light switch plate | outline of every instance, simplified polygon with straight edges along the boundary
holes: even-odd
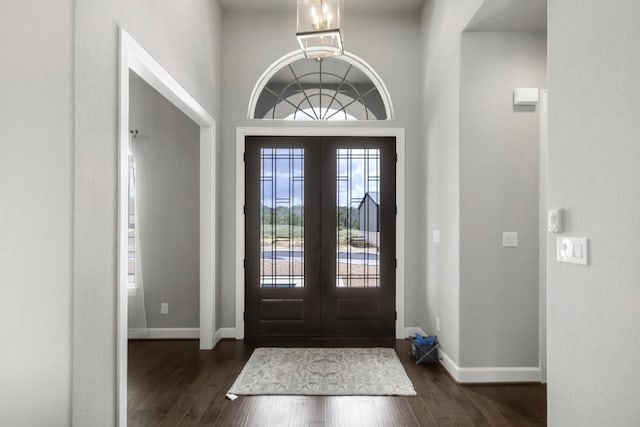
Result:
[[[557,237],[557,260],[558,262],[575,264],[587,266],[589,262],[589,243],[588,238],[574,237]]]
[[[518,247],[518,233],[516,232],[503,232],[503,247]]]
[[[433,230],[433,242],[438,243],[440,243],[441,239],[441,235],[440,230]]]

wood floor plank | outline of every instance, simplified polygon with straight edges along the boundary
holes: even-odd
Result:
[[[199,422],[209,407],[212,406],[215,399],[219,399],[223,403],[227,403],[221,395],[221,388],[224,381],[229,374],[229,366],[233,364],[233,360],[219,359],[216,356],[221,353],[226,355],[225,348],[216,354],[212,353],[209,358],[209,362],[211,366],[210,370],[205,370],[201,376],[203,378],[202,387],[197,394],[193,396],[193,400],[189,408],[184,415],[181,423],[195,422]]]
[[[226,394],[249,357],[243,346],[239,348],[236,346],[231,348],[227,358],[225,358],[224,369],[220,368],[222,375],[216,379],[216,389],[215,394],[208,407],[207,407],[199,420],[199,424],[215,424],[222,415],[226,407],[233,408],[231,404],[236,402],[231,402],[226,399]],[[207,385],[214,385],[211,378]]]
[[[357,402],[357,412],[359,412],[361,421],[364,426],[381,427],[385,425],[378,408],[374,399],[370,397],[358,397],[354,400]]]
[[[419,418],[415,416],[421,425],[451,426],[455,425],[449,417],[442,404],[436,397],[436,390],[432,387],[431,383],[436,376],[440,375],[436,365],[417,365],[409,354],[408,347],[406,352],[398,352],[404,367],[413,383],[417,393],[428,416],[423,413]],[[421,405],[413,405],[419,407]]]
[[[223,406],[224,411],[221,411],[219,418],[213,423],[217,426],[248,426],[251,420],[258,420],[256,417],[256,400],[249,398],[240,398],[233,402],[228,402],[227,406]]]
[[[310,422],[311,404],[312,406],[311,398],[306,396],[299,397],[290,397],[291,400],[290,405],[290,412],[288,418],[288,426],[293,427],[309,425],[311,421]]]
[[[186,425],[190,421],[195,422],[201,414],[194,419],[190,416],[194,414],[192,410],[193,406],[197,403],[198,399],[201,395],[212,375],[217,372],[214,368],[214,359],[203,354],[199,354],[199,358],[197,368],[197,373],[182,394],[178,396],[174,403],[165,417],[162,422],[161,426],[175,426],[179,424],[185,416],[189,415],[183,424]],[[208,371],[213,374],[207,375]]]
[[[490,423],[478,409],[474,404],[472,400],[468,399],[464,393],[463,387],[461,387],[451,380],[452,381],[443,381],[442,384],[444,388],[456,403],[457,405],[471,422],[471,426],[484,427],[491,427]]]
[[[407,403],[411,411],[411,413],[416,422],[418,426],[423,427],[437,427],[438,425],[435,420],[433,416],[429,411],[426,406],[423,398],[419,397],[407,398]]]
[[[426,370],[418,372],[416,378],[420,380],[421,386],[418,392],[427,409],[434,419],[436,425],[446,427],[455,425],[454,421],[449,415],[438,394],[438,390],[431,385],[432,382],[435,377],[433,373]]]
[[[319,424],[324,425],[326,418],[326,398],[319,396],[310,396],[310,400],[309,424]]]
[[[225,396],[227,391],[233,383],[233,378],[228,377],[221,382],[220,387],[216,388],[215,394],[209,405],[204,412],[199,420],[199,422],[204,424],[211,423],[215,424],[223,413],[226,407],[232,408],[236,405],[232,405],[233,402],[228,401]]]
[[[241,341],[222,341],[212,351],[199,351],[197,341],[181,340],[170,341],[152,340],[142,340],[129,342],[128,420],[130,426],[270,426],[367,426],[445,426],[537,427],[546,425],[546,386],[537,384],[521,385],[485,385],[463,386],[456,384],[441,365],[416,365],[409,353],[409,341],[395,340],[396,352],[416,390],[418,396],[404,397],[374,396],[241,396],[235,401],[226,400],[226,394],[257,345],[306,347],[314,344],[308,340],[289,341],[275,340],[268,343],[249,343]],[[389,341],[382,343],[372,340],[324,340],[317,346],[332,347],[359,346],[387,346]]]
[[[471,386],[469,387],[464,387],[463,391],[469,400],[471,400],[482,413],[490,424],[495,427],[507,427],[512,425],[501,413],[496,407],[493,401],[482,394],[476,391],[481,389],[475,386]]]
[[[333,427],[357,427],[364,426],[359,407],[358,402],[356,397],[335,396],[329,396],[325,398],[326,400],[326,425]]]
[[[392,405],[391,412],[395,413],[393,417],[389,417],[392,423],[394,419],[399,421],[399,425],[408,426],[417,426],[419,425],[412,411],[412,409],[408,402],[411,400],[418,400],[418,397],[390,397],[389,400]]]

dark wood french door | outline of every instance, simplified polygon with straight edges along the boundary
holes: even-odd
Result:
[[[245,141],[246,198],[245,207],[245,336],[249,338],[282,337],[393,337],[395,333],[395,279],[396,155],[394,138],[369,137],[247,137]]]

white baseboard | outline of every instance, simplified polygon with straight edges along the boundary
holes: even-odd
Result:
[[[438,353],[441,364],[457,382],[465,384],[469,383],[502,383],[541,382],[541,369],[538,367],[491,367],[471,368],[459,367],[439,346]],[[404,336],[414,336],[416,333],[424,336],[428,335],[421,327],[404,327]]]
[[[216,345],[221,339],[236,339],[236,328],[219,328],[215,333],[214,341]]]
[[[461,382],[459,373],[460,369],[456,363],[454,363],[452,359],[443,351],[441,347],[439,347],[438,352],[438,356],[440,360],[441,365],[446,369],[456,382]]]
[[[149,328],[145,329],[128,329],[128,338],[141,339],[199,339],[199,328]]]
[[[147,328],[129,328],[128,331],[128,338],[131,339],[141,339],[148,338],[149,333]]]
[[[540,382],[541,378],[541,371],[539,367],[489,367],[485,368],[461,368],[461,383],[513,383]]]
[[[455,381],[463,384],[482,383],[510,383],[541,382],[541,369],[538,367],[489,367],[469,368],[459,367],[446,353],[439,349],[440,362],[455,380]]]

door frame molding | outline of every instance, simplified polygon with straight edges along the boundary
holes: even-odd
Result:
[[[199,329],[200,349],[210,349],[214,348],[216,294],[214,288],[216,249],[216,213],[215,146],[216,124],[212,116],[139,44],[120,26],[119,31],[119,89],[118,112],[118,178],[117,195],[118,199],[117,254],[117,309],[116,344],[117,424],[124,427],[127,423],[127,372],[128,326],[127,245],[128,169],[129,119],[130,98],[129,93],[129,73],[131,69],[200,127],[199,136],[200,175],[199,180],[200,220],[199,224],[200,230],[199,257],[200,261],[199,282]]]
[[[396,152],[398,157],[396,168],[396,202],[398,210],[396,221],[396,256],[398,263],[396,270],[396,306],[397,318],[395,326],[396,339],[406,336],[405,321],[405,128],[372,127],[368,128],[356,127],[328,127],[324,126],[310,127],[277,127],[236,127],[236,198],[235,280],[235,339],[244,339],[245,325],[244,319],[245,303],[244,261],[245,255],[245,222],[244,218],[245,190],[245,166],[244,161],[245,137],[250,136],[348,136],[377,137],[396,137]]]
[[[542,383],[547,383],[547,302],[548,288],[547,249],[548,245],[547,232],[548,188],[548,177],[549,173],[548,162],[549,143],[548,124],[548,90],[543,88],[540,92],[540,161],[539,194],[540,217],[539,224],[539,320],[539,355],[540,379]]]

